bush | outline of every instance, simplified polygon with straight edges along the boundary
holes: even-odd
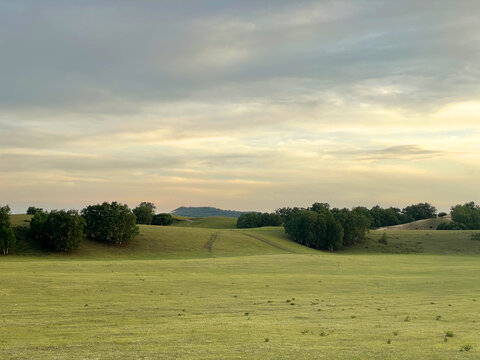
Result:
[[[10,208],[7,204],[6,206],[0,207],[0,249],[4,255],[8,255],[9,251],[14,245],[16,240],[14,233],[11,226],[10,217]]]
[[[89,206],[82,210],[82,215],[86,222],[86,227],[85,229],[87,237],[96,241],[111,243],[118,245],[131,240],[138,234],[138,227],[136,224],[136,215],[125,205],[114,202],[110,203],[104,202],[103,204],[93,205]]]
[[[37,211],[31,221],[30,224],[31,233],[35,240],[39,242],[42,246],[55,251],[61,251],[65,252],[73,250],[77,248],[84,237],[83,230],[86,223],[76,210],[71,210],[67,211],[63,210],[53,210],[48,213]]]
[[[447,213],[445,212],[440,212],[438,215],[438,217],[442,218],[443,217],[447,216]]]
[[[438,225],[436,229],[439,230],[467,230],[467,226],[465,224],[456,222],[454,221],[450,221],[452,222],[443,222]]]
[[[153,216],[151,224],[154,225],[158,225],[167,226],[172,224],[174,220],[173,216],[171,214],[165,213],[161,213]]]

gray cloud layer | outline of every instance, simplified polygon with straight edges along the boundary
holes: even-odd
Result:
[[[26,203],[37,200],[49,204],[76,204],[88,195],[94,201],[103,193],[120,200],[135,202],[150,194],[139,187],[176,189],[186,195],[163,198],[160,192],[151,195],[173,208],[181,201],[202,206],[209,198],[212,205],[266,210],[289,203],[307,202],[314,196],[346,205],[356,202],[389,202],[391,188],[426,183],[428,179],[441,178],[445,185],[459,184],[477,171],[480,106],[480,36],[478,30],[479,1],[379,1],[361,0],[339,1],[186,1],[126,1],[4,0],[0,2],[0,157],[0,179],[5,185],[0,194],[6,201]],[[449,193],[439,185],[431,187],[428,200]],[[398,194],[398,202],[426,194],[420,189],[411,196]],[[93,191],[95,181],[109,183],[111,187],[100,190]],[[468,184],[462,194],[450,193],[449,198],[468,198]],[[69,203],[58,194],[76,194]],[[34,188],[45,193],[36,199]],[[374,183],[383,178],[381,188]],[[28,177],[28,185],[20,183]]]

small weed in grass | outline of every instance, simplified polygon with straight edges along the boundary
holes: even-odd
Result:
[[[441,320],[442,317],[439,315],[437,315],[435,319],[438,321]]]
[[[446,331],[445,336],[446,337],[454,337],[454,335],[453,331]]]
[[[461,351],[469,351],[473,349],[473,346],[469,344],[465,344],[467,345],[462,346],[460,350]]]
[[[269,342],[269,338],[268,337],[264,339],[264,342]]]
[[[354,315],[351,316],[352,320],[353,319],[357,317]]]
[[[245,312],[245,316],[249,316],[249,312]]]
[[[399,334],[399,332],[397,331],[393,331],[393,335],[396,336],[400,335]]]
[[[404,320],[405,322],[409,322],[410,321],[410,317],[408,316],[406,316]]]
[[[386,343],[387,341],[387,344],[391,344],[391,339],[387,339]]]
[[[304,335],[308,333],[310,331],[306,330],[304,330],[300,333]]]
[[[322,332],[321,331],[319,335],[323,337],[328,335],[323,331]]]

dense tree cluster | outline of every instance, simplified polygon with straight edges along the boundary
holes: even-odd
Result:
[[[174,221],[174,219],[172,215],[167,213],[159,213],[161,214],[156,214],[153,216],[151,224],[153,225],[157,225],[166,226],[171,225]]]
[[[436,208],[427,203],[420,203],[418,204],[408,206],[402,210],[395,207],[383,208],[378,205],[374,206],[370,209],[362,206],[356,207],[351,210],[354,213],[368,219],[371,229],[402,224],[417,220],[436,217]],[[287,207],[276,210],[276,213],[282,217],[284,221],[287,221],[289,217],[298,212],[306,209],[295,207],[294,208]],[[312,205],[311,210],[315,211],[323,207],[329,207],[328,204],[322,203],[317,203]]]
[[[309,209],[291,208],[278,209],[277,214],[283,214],[285,221],[284,225],[286,233],[290,235],[294,241],[313,248],[332,251],[343,246],[349,246],[355,244],[364,239],[366,233],[370,226],[370,220],[365,216],[352,210],[335,208],[330,210],[329,204],[323,203],[315,203]]]
[[[281,225],[283,221],[281,216],[275,213],[262,213],[253,212],[249,213],[241,214],[237,220],[236,227],[239,228],[251,228],[269,226],[277,226]]]
[[[73,250],[77,248],[84,237],[83,231],[85,226],[85,221],[78,213],[78,211],[74,210],[64,211],[66,210],[53,210],[49,212],[37,211],[30,222],[30,228],[32,237],[44,247],[52,250],[65,252]]]
[[[125,205],[115,202],[109,203],[105,202],[101,204],[87,206],[82,211],[82,215],[86,223],[85,232],[87,237],[93,240],[103,242],[110,243],[118,245],[131,240],[138,234],[138,227],[136,224],[136,215]]]
[[[461,204],[456,205],[451,208],[451,212],[452,222],[458,224],[457,227],[463,225],[466,229],[475,230],[480,230],[480,206],[476,205],[473,201],[460,205]],[[447,230],[446,225],[440,224],[438,230]],[[450,227],[454,227],[453,223]]]
[[[38,208],[33,206],[29,206],[31,207],[28,207],[26,214],[29,215],[35,215],[36,212],[43,212],[43,209],[42,208]]]
[[[11,225],[10,218],[10,208],[7,204],[6,206],[0,207],[0,250],[4,255],[8,255],[10,249],[15,245],[16,239]]]

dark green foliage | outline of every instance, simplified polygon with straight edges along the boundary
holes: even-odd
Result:
[[[287,207],[283,207],[285,208],[280,208],[276,210],[276,214],[280,216],[283,220],[283,222],[285,222],[289,220],[292,215],[302,210],[306,210],[304,208],[292,207],[294,208]]]
[[[418,203],[420,204],[412,205],[408,206],[401,211],[405,217],[407,222],[415,221],[424,219],[435,218],[436,216],[436,208],[428,203]]]
[[[465,224],[456,222],[454,221],[450,221],[452,222],[443,222],[438,225],[436,229],[439,230],[467,230],[467,226]]]
[[[441,218],[446,216],[448,214],[445,212],[441,212],[438,214],[438,218],[439,216]]]
[[[138,233],[138,226],[136,226],[136,218],[134,213],[125,205],[114,202],[110,203],[104,202],[103,204],[93,205],[89,206],[82,210],[82,215],[86,222],[86,226],[85,230],[87,237],[97,241],[116,244],[120,244],[132,240]]]
[[[473,230],[480,229],[480,207],[473,202],[470,202],[463,205],[458,205],[454,206],[451,210],[452,220],[458,223],[466,224],[467,229],[471,229]]]
[[[135,214],[136,218],[137,224],[144,224],[148,225],[152,223],[153,217],[155,215],[155,211],[156,207],[153,203],[149,202],[141,202],[137,207],[133,209],[133,213]]]
[[[26,214],[29,215],[35,215],[35,213],[41,211],[39,212],[43,212],[43,209],[41,208],[37,208],[33,206],[30,206],[27,210]]]
[[[73,250],[77,248],[84,237],[83,230],[86,223],[76,210],[71,210],[67,211],[63,210],[53,210],[47,214],[41,211],[36,212],[30,223],[30,229],[32,237],[44,247],[56,251],[61,251],[65,252]]]
[[[281,216],[275,213],[260,213],[253,212],[247,213],[241,215],[237,220],[236,228],[251,228],[267,226],[277,226],[281,225],[283,221]]]
[[[365,239],[365,235],[370,227],[371,223],[370,219],[360,213],[345,208],[343,209],[339,209],[333,208],[332,212],[335,218],[341,225],[344,231],[343,242],[343,246],[350,246],[355,244]]]
[[[335,219],[331,211],[327,209],[319,209],[322,211],[301,210],[291,215],[288,221],[284,224],[286,233],[290,235],[295,241],[306,246],[318,249],[323,249],[332,251],[338,248],[342,245],[343,237],[343,228]]]
[[[165,226],[170,225],[173,223],[174,219],[172,215],[167,213],[162,213],[154,215],[151,224],[154,225],[160,225]]]
[[[408,222],[406,218],[402,213],[399,208],[392,207],[385,209],[377,205],[370,210],[370,216],[372,219],[372,228],[377,228],[387,226],[392,226]]]
[[[8,255],[10,249],[15,245],[16,239],[13,231],[11,226],[10,217],[10,208],[7,204],[6,206],[0,207],[0,249],[4,255]]]
[[[307,246],[319,249],[325,249],[331,251],[343,246],[351,246],[363,240],[370,226],[370,220],[360,208],[358,210],[340,209],[335,208],[331,210],[329,204],[325,203],[314,203],[308,210],[304,210],[296,208],[292,209],[287,208],[281,209],[285,215],[285,230],[295,241]]]

